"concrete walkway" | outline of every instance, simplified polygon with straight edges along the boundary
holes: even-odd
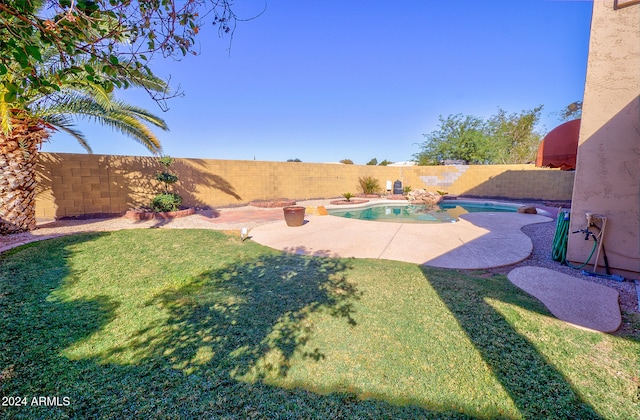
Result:
[[[258,243],[277,249],[300,254],[397,260],[445,268],[474,269],[497,267],[517,263],[528,257],[532,250],[532,243],[529,237],[521,231],[521,227],[528,224],[547,222],[552,219],[545,216],[515,213],[471,213],[460,216],[459,222],[430,224],[373,222],[330,216],[307,216],[305,225],[298,227],[288,227],[284,221],[258,226],[250,231],[251,238]]]
[[[618,300],[619,295],[617,291],[609,287],[580,279],[540,267],[525,266],[516,268],[509,273],[508,277],[511,282],[523,290],[539,299],[549,310],[557,318],[577,326],[592,330],[604,332],[614,332],[621,326],[621,315]]]

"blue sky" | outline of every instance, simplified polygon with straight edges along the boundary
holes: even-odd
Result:
[[[496,113],[499,107],[511,113],[544,105],[540,130],[544,134],[560,123],[556,113],[572,102],[582,99],[585,81],[592,1],[515,0],[393,0],[266,0],[266,10],[256,19],[239,23],[230,45],[229,37],[222,38],[208,25],[197,40],[200,54],[180,61],[156,59],[151,66],[160,77],[171,77],[171,85],[180,87],[185,96],[170,100],[170,111],[164,112],[142,92],[125,91],[118,97],[151,110],[166,119],[171,131],[158,133],[165,153],[175,157],[279,161],[298,158],[305,162],[333,162],[348,158],[361,165],[373,158],[397,162],[411,159],[425,138],[421,135],[437,129],[439,115],[461,114],[487,117]],[[83,122],[79,126],[88,138],[95,154],[150,155],[143,146],[113,131]],[[74,140],[58,132],[42,151],[84,153]],[[265,7],[264,0],[237,0],[236,11],[240,18],[254,16]]]

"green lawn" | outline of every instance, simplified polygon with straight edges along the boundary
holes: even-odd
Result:
[[[0,406],[0,418],[360,418],[640,418],[640,337],[599,334],[574,328],[554,319],[538,301],[511,285],[504,276],[431,269],[401,262],[297,256],[278,252],[217,231],[148,229],[65,237],[27,245],[0,255],[0,394],[6,404],[26,397],[27,407]],[[59,397],[57,406],[31,406],[33,397]],[[639,323],[637,316],[625,315],[625,321]]]

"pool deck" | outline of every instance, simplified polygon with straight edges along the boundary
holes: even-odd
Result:
[[[435,223],[431,224],[364,221],[332,216],[307,216],[304,225],[297,227],[288,227],[284,221],[257,226],[250,231],[250,236],[255,242],[277,249],[298,254],[335,256],[340,257],[372,258],[402,261],[444,268],[479,269],[509,265],[522,261],[530,255],[533,246],[529,237],[520,230],[526,224],[549,222],[551,218],[539,215],[497,212],[465,213],[457,223]]]

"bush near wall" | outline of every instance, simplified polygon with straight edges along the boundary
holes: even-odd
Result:
[[[299,200],[315,198],[335,198],[346,192],[358,193],[358,179],[367,176],[377,178],[384,189],[387,181],[399,181],[413,189],[422,188],[432,191],[442,190],[451,194],[545,200],[570,200],[573,183],[573,172],[536,168],[532,165],[417,166],[406,167],[251,161],[176,158],[172,169],[180,178],[173,191],[183,197],[185,206],[210,208],[243,205],[252,201],[285,198]],[[154,174],[162,169],[156,158],[148,157],[49,153],[41,153],[38,172],[37,217],[51,218],[100,213],[119,213],[148,204],[160,188]]]

